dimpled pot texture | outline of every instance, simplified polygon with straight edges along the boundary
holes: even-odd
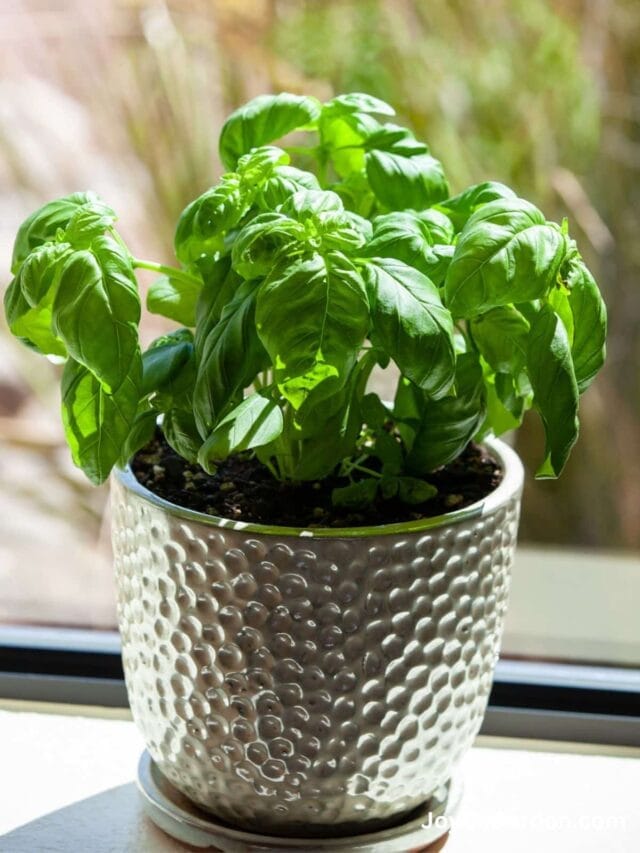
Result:
[[[133,716],[159,769],[174,786],[202,808],[242,828],[292,835],[342,834],[393,825],[447,781],[480,728],[498,655],[516,537],[523,475],[517,455],[500,441],[487,442],[505,470],[501,485],[482,502],[439,518],[373,528],[304,531],[233,523],[173,506],[142,488],[128,471],[116,474],[112,488],[113,533],[124,668]]]

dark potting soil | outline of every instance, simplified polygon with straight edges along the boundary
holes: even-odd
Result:
[[[196,464],[189,464],[172,449],[159,431],[153,440],[133,457],[132,468],[137,480],[145,487],[165,500],[189,509],[238,521],[303,528],[370,526],[428,518],[463,508],[485,497],[498,486],[502,478],[502,471],[495,459],[481,446],[471,443],[456,460],[436,470],[424,478],[438,489],[437,495],[422,504],[410,506],[396,499],[379,499],[365,510],[348,510],[331,506],[332,489],[348,484],[345,479],[334,476],[315,482],[295,484],[277,482],[266,467],[248,454],[239,454],[231,457],[219,466],[214,475],[208,475]]]

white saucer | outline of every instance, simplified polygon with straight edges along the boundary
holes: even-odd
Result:
[[[461,785],[455,781],[444,786],[420,809],[412,811],[404,824],[365,834],[334,838],[302,838],[280,837],[243,831],[217,821],[212,815],[200,810],[168,782],[145,750],[142,754],[138,768],[138,785],[146,813],[157,826],[175,839],[196,847],[221,851],[225,853],[263,853],[267,851],[286,851],[296,853],[312,850],[333,853],[337,851],[356,851],[360,853],[402,853],[415,848],[422,848],[440,839],[450,828],[450,819],[455,814],[461,798]]]

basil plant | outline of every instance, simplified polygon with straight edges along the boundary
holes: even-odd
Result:
[[[167,441],[181,456],[211,472],[228,455],[249,450],[280,480],[309,482],[338,472],[353,484],[335,492],[336,504],[365,505],[379,495],[418,504],[431,494],[423,475],[455,459],[470,441],[516,428],[532,406],[543,420],[547,444],[538,477],[558,476],[577,438],[579,398],[604,362],[607,314],[600,293],[564,224],[550,223],[536,207],[499,182],[480,183],[452,196],[442,165],[409,130],[392,122],[393,108],[370,95],[351,93],[320,103],[316,98],[283,94],[256,97],[229,117],[220,134],[220,156],[227,173],[183,210],[175,231],[175,268],[134,258],[115,228],[116,213],[93,193],[76,193],[45,205],[24,221],[17,234],[5,307],[10,330],[37,352],[62,359],[62,418],[74,461],[97,484],[150,440],[158,423]],[[178,324],[141,353],[138,329],[141,309],[135,270],[152,269],[161,274],[148,291],[147,309]],[[400,373],[393,402],[366,391],[372,368],[392,362]]]

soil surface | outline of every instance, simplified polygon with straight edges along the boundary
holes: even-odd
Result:
[[[365,510],[350,510],[332,507],[331,496],[333,488],[348,485],[348,480],[334,476],[316,482],[289,484],[276,481],[265,466],[247,454],[239,454],[231,457],[219,466],[215,474],[209,476],[196,464],[190,464],[174,452],[159,431],[155,438],[133,458],[132,468],[137,480],[153,493],[174,504],[197,511],[238,521],[304,528],[370,526],[428,518],[463,508],[485,497],[498,486],[502,478],[502,471],[495,459],[481,446],[471,443],[456,460],[436,470],[424,478],[438,489],[438,494],[422,504],[410,506],[396,499],[379,499]]]

